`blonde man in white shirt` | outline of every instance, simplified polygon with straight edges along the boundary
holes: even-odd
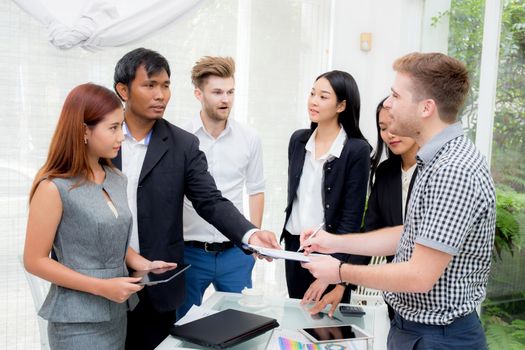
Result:
[[[249,198],[250,221],[257,227],[261,226],[264,204],[264,183],[261,140],[255,131],[229,118],[234,99],[235,83],[234,79],[235,63],[231,57],[213,57],[207,56],[200,59],[192,69],[192,81],[195,87],[194,95],[201,102],[202,108],[200,114],[183,127],[187,131],[197,136],[200,142],[199,148],[205,153],[208,161],[208,169],[224,197],[228,199],[242,212],[243,208],[243,191],[245,187]],[[252,287],[251,274],[254,263],[253,257],[244,253],[215,228],[199,216],[189,200],[185,199],[183,215],[183,223],[185,246],[185,262],[193,265],[186,273],[186,298],[182,306],[177,311],[177,318],[183,317],[193,304],[200,305],[205,290],[211,283],[217,291],[239,292],[245,287]]]

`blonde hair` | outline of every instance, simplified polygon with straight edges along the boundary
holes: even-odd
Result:
[[[200,89],[210,75],[215,76],[222,78],[227,78],[234,77],[235,69],[235,63],[232,57],[219,57],[205,56],[198,60],[192,69],[191,79],[195,87]]]
[[[469,81],[468,72],[464,64],[460,61],[454,58],[441,53],[420,53],[416,52],[404,56],[396,60],[393,65],[394,70],[401,73],[405,73],[412,77],[414,98],[421,100],[425,98],[430,98],[435,101],[440,117],[444,122],[451,123],[457,121],[459,110],[462,106],[468,93],[470,85]]]

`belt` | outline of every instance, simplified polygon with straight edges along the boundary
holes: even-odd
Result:
[[[205,250],[207,252],[221,252],[234,247],[234,245],[231,241],[221,242],[214,242],[214,243],[195,241],[185,241],[184,244],[189,247],[193,247]]]

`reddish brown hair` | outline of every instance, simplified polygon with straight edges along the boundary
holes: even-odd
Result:
[[[233,78],[235,71],[235,63],[232,57],[219,57],[205,56],[198,60],[192,70],[191,79],[195,87],[200,88],[210,75],[215,76],[222,78]]]
[[[93,176],[93,172],[89,165],[87,152],[84,137],[86,127],[93,127],[103,120],[106,115],[122,107],[121,101],[114,92],[104,87],[91,83],[87,83],[76,87],[69,93],[65,101],[53,136],[50,145],[47,160],[36,176],[32,186],[29,198],[31,200],[38,185],[44,179],[78,177],[79,181],[76,186]],[[99,163],[113,167],[109,159],[101,158]]]
[[[457,121],[458,113],[464,102],[469,90],[469,81],[468,72],[465,66],[461,61],[441,53],[419,53],[415,52],[404,56],[396,60],[393,65],[395,71],[408,74],[412,78],[413,84],[413,90],[414,98],[419,101],[426,98],[433,99],[436,103],[437,108],[441,119],[446,122],[451,123]]]

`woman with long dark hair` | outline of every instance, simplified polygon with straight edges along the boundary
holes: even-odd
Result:
[[[335,70],[320,75],[314,82],[307,104],[311,125],[310,129],[297,130],[291,137],[289,145],[288,194],[285,223],[282,238],[285,242],[285,250],[297,251],[299,247],[299,235],[304,230],[322,225],[326,231],[333,233],[359,232],[364,209],[370,163],[370,147],[359,128],[360,98],[358,87],[352,76],[345,72]],[[296,262],[287,260],[285,264],[289,296],[293,298],[303,298],[303,302],[317,301],[329,286],[315,280],[311,274]],[[336,255],[338,258],[357,264],[367,258],[357,256]],[[344,291],[346,286],[337,286]]]
[[[364,222],[364,231],[366,232],[390,226],[395,226],[403,224],[411,189],[417,174],[416,157],[419,148],[414,139],[407,137],[401,137],[390,133],[388,127],[391,119],[389,111],[382,105],[386,98],[378,104],[376,111],[376,124],[378,135],[377,147],[371,162],[370,183],[372,187]],[[384,155],[385,146],[387,158],[381,163],[381,159]],[[386,260],[391,261],[393,257],[389,256]]]
[[[31,273],[51,282],[50,290],[39,312],[40,316],[48,320],[48,334],[51,349],[124,349],[126,329],[126,311],[137,303],[137,297],[133,294],[143,288],[135,283],[141,279],[128,277],[127,265],[135,270],[175,266],[176,264],[147,260],[128,247],[132,220],[126,197],[126,177],[112,165],[110,159],[116,156],[123,140],[122,126],[124,117],[121,102],[115,93],[101,86],[89,83],[75,87],[67,96],[51,143],[47,160],[36,176],[30,194],[30,204],[24,253],[25,268]]]

